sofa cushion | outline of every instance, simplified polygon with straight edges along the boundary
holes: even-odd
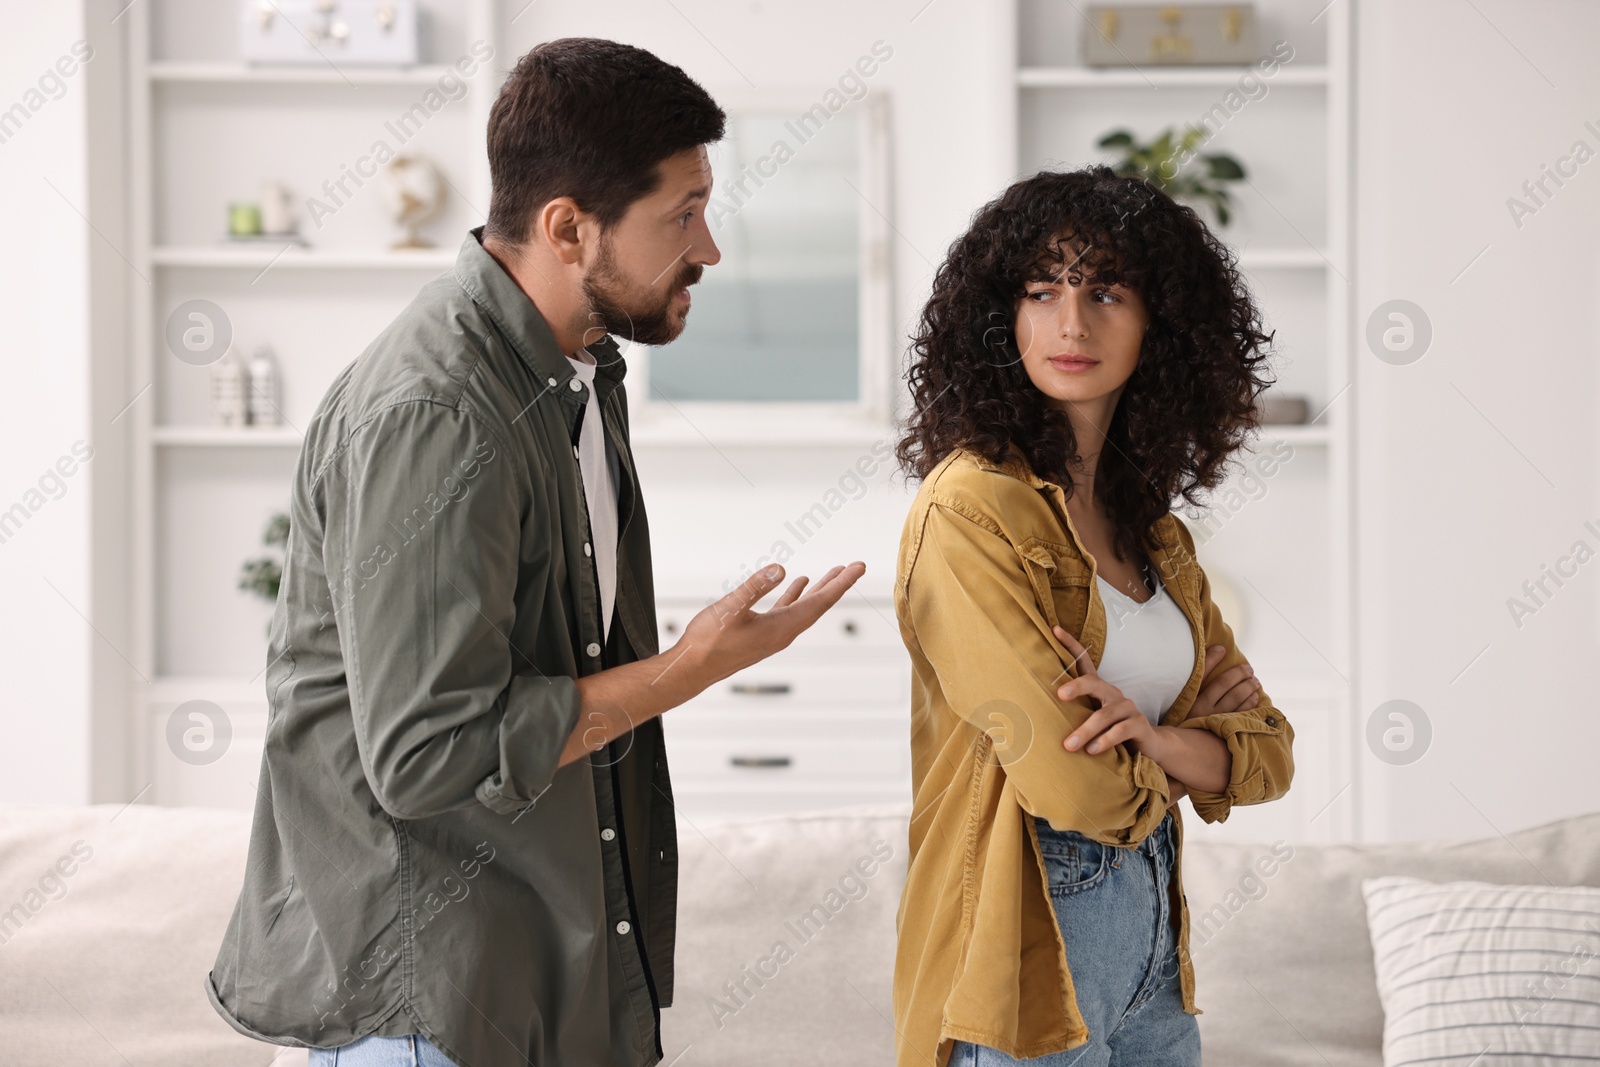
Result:
[[[305,1065],[306,1052],[257,1042],[236,1032],[211,1008],[203,989],[243,879],[250,815],[242,811],[112,805],[78,807],[0,804],[0,1061],[8,1065],[115,1065],[119,1067],[253,1067]]]
[[[895,1056],[891,988],[899,896],[905,879],[909,804],[840,808],[825,812],[699,825],[680,819],[679,921],[674,1006],[663,1014],[664,1062],[705,1067],[836,1063],[891,1064]]]
[[[0,804],[0,914],[0,997],[0,1027],[7,1066],[81,1064],[281,1067],[304,1062],[304,1052],[260,1044],[235,1033],[211,1008],[202,989],[241,884],[249,826],[248,812],[135,806],[56,807]],[[887,805],[706,825],[680,820],[679,922],[675,1005],[662,1016],[666,1061],[708,1067],[722,1065],[892,1062],[891,988],[896,913],[905,872],[909,805]],[[1431,880],[1600,886],[1600,815],[1591,813],[1500,836],[1456,843],[1318,846],[1234,844],[1190,839],[1183,874],[1192,915],[1199,1018],[1207,1061],[1242,1067],[1378,1067],[1383,1023],[1360,883],[1366,877],[1405,875]]]
[[[1581,887],[1511,886],[1472,881],[1438,883],[1399,875],[1361,880],[1385,1019],[1384,1054],[1385,1064],[1433,1063],[1491,1057],[1499,1067],[1592,1059],[1600,1038],[1600,889]]]
[[[1185,849],[1184,880],[1191,913],[1191,946],[1197,974],[1197,1004],[1206,1060],[1236,1067],[1375,1067],[1381,1063],[1383,1017],[1360,883],[1371,876],[1404,875],[1435,881],[1475,880],[1500,884],[1547,883],[1554,885],[1600,886],[1600,813],[1589,813],[1506,834],[1467,841],[1318,846],[1237,844],[1190,840]]]

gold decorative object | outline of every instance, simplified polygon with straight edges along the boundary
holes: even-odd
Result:
[[[1251,65],[1261,58],[1256,10],[1253,4],[1224,3],[1170,4],[1091,4],[1084,10],[1087,18],[1083,31],[1083,63],[1089,67],[1136,67],[1144,65]]]

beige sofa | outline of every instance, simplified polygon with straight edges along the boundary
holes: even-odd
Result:
[[[202,987],[241,881],[249,824],[246,812],[193,809],[0,805],[0,1061],[11,1067],[272,1065],[304,1064],[304,1052],[259,1044],[236,1034],[210,1008]],[[777,1067],[823,1063],[884,1065],[892,1063],[891,967],[895,911],[905,866],[907,808],[854,808],[707,826],[681,825],[680,923],[676,1005],[664,1014],[666,1061],[685,1067]],[[1206,1062],[1240,1067],[1379,1067],[1382,1022],[1359,887],[1361,877],[1390,873],[1433,879],[1600,886],[1600,812],[1483,840],[1443,844],[1277,848],[1190,841],[1185,857]]]

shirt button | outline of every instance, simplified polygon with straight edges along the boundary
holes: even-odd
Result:
[[[608,827],[601,830],[601,836],[603,840],[608,841],[614,840],[616,835],[614,829]]]
[[[618,934],[622,934],[624,935],[630,932],[631,928],[631,924],[626,920],[621,920],[616,925],[616,930]]]
[[[557,379],[551,376],[548,380],[548,386],[555,387],[557,383]]]
[[[583,547],[586,556],[592,556],[592,547],[590,543],[585,543]]]
[[[590,642],[585,650],[590,657],[598,657],[601,651],[601,647],[598,643]]]
[[[569,386],[573,392],[581,392],[583,389],[583,384],[578,378],[573,378],[569,380]]]
[[[1265,719],[1265,723],[1269,726],[1276,727],[1278,720],[1273,716],[1267,716]]]

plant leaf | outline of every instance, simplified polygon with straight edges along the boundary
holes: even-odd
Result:
[[[1241,180],[1245,178],[1245,172],[1241,164],[1233,156],[1222,154],[1204,156],[1208,164],[1210,177],[1220,180]]]

